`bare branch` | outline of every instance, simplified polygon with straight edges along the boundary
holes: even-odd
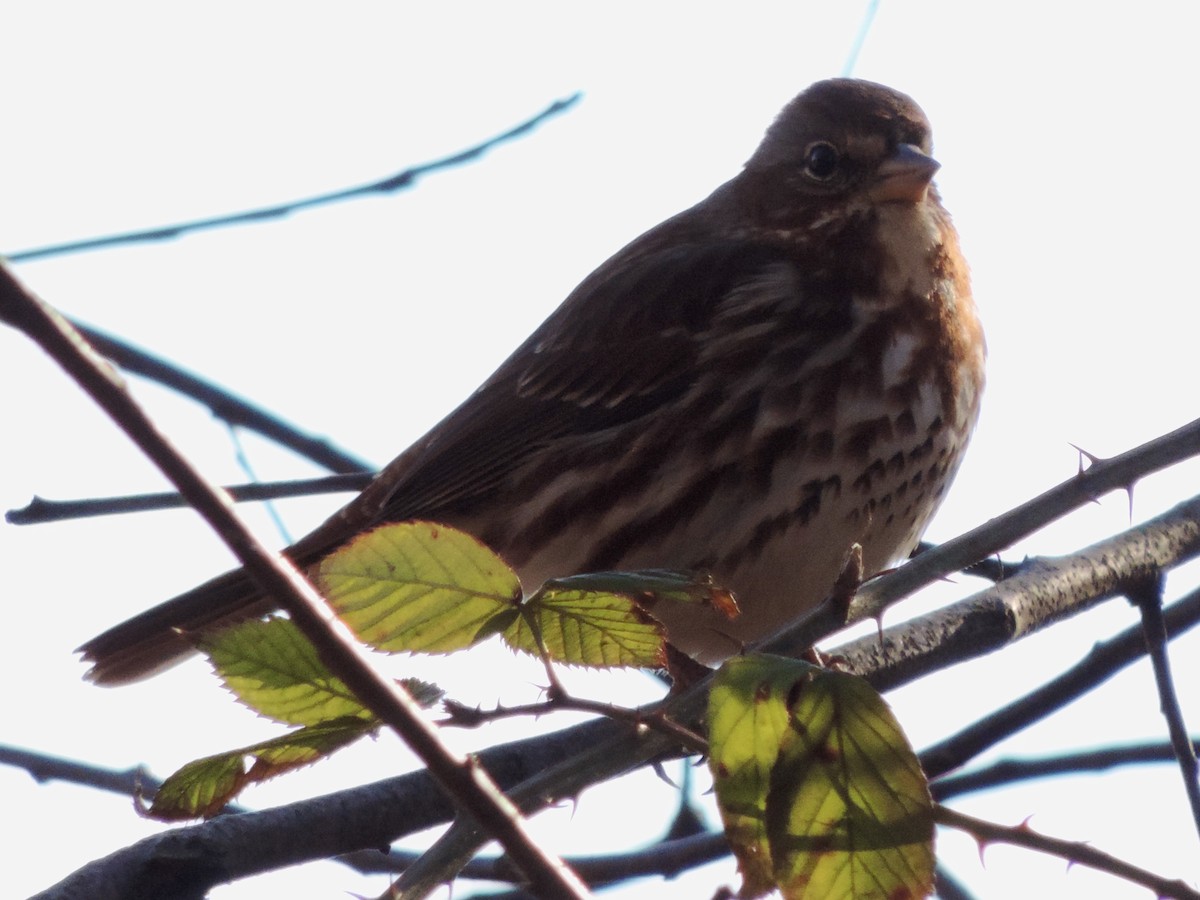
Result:
[[[552,898],[576,898],[588,895],[585,887],[561,862],[544,851],[530,837],[521,818],[478,763],[451,752],[406,689],[374,670],[365,651],[315,590],[282,556],[265,550],[237,518],[227,497],[208,485],[159,432],[142,410],[136,405],[113,370],[60,315],[28,292],[13,278],[6,267],[0,266],[0,318],[27,334],[58,362],[179,489],[233,552],[263,589],[279,600],[331,670],[347,684],[358,698],[403,738],[449,794],[502,844],[539,893]]]
[[[123,369],[168,387],[208,407],[216,417],[232,425],[249,429],[336,473],[351,473],[371,469],[369,464],[324,438],[308,434],[263,408],[204,378],[122,339],[89,326],[72,322],[98,351]]]
[[[1175,749],[1170,742],[1160,741],[1149,743],[1117,746],[1027,759],[1002,759],[990,765],[952,776],[936,779],[931,786],[931,793],[936,800],[944,801],[950,798],[1020,782],[1063,775],[1105,771],[1122,766],[1171,762],[1176,759]]]
[[[1137,581],[1127,591],[1127,595],[1141,613],[1146,647],[1153,666],[1162,711],[1167,722],[1170,739],[1175,751],[1196,828],[1200,832],[1200,784],[1197,780],[1198,768],[1195,750],[1189,737],[1172,676],[1167,649],[1168,636],[1162,609],[1163,575],[1159,572],[1148,578]]]
[[[958,603],[886,630],[880,638],[869,636],[829,651],[853,671],[867,673],[877,689],[886,691],[930,672],[992,651],[1123,592],[1131,582],[1200,555],[1200,497],[1195,497],[1158,517],[1069,556],[1036,559],[1019,574]],[[908,564],[894,574],[901,577]],[[934,556],[933,551],[915,562]]]
[[[1121,669],[1142,658],[1146,650],[1141,628],[1135,626],[1094,647],[1084,659],[1044,685],[1001,709],[992,711],[961,731],[921,753],[923,770],[932,778],[957,768],[984,750],[1059,709],[1101,684]],[[1200,589],[1173,603],[1165,615],[1165,622],[1172,639],[1200,623]]]
[[[1183,900],[1200,900],[1200,894],[1179,880],[1169,880],[1098,850],[1084,843],[1065,841],[1037,833],[1027,826],[1002,826],[963,814],[939,805],[935,811],[935,820],[940,824],[965,831],[981,843],[1002,842],[1061,857],[1071,863],[1083,865],[1149,888],[1159,897]]]
[[[423,176],[439,170],[458,166],[481,157],[492,148],[526,134],[543,122],[571,108],[582,95],[577,93],[555,101],[542,112],[502,133],[464,150],[432,161],[414,166],[372,183],[314,196],[279,205],[144,230],[48,246],[5,254],[9,262],[20,262],[122,245],[171,239],[202,230],[261,222],[284,217],[304,209],[341,202],[370,195],[390,193],[411,187]]]
[[[179,492],[161,492],[147,494],[62,501],[49,500],[36,496],[24,507],[8,511],[5,520],[10,524],[25,525],[99,516],[170,509],[188,506]],[[355,472],[319,478],[265,483],[251,483],[222,487],[234,502],[273,500],[283,498],[358,491],[364,488],[375,475],[371,472]]]
[[[1116,489],[1125,490],[1143,476],[1200,454],[1200,418],[1178,429],[1110,459],[1097,461],[1092,467],[1011,510],[912,559],[896,569],[862,584],[847,610],[843,604],[824,603],[765,643],[765,650],[796,655],[852,622],[880,618],[887,608],[925,586],[964,570],[1102,495]]]

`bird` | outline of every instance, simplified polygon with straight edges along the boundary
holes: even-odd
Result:
[[[866,578],[909,556],[950,485],[978,418],[987,350],[958,236],[936,189],[930,122],[914,100],[889,86],[837,77],[814,83],[785,105],[741,170],[701,201],[636,238],[591,273],[473,394],[381,471],[361,493],[283,553],[305,571],[356,536],[390,521],[430,520],[468,532],[499,553],[529,586],[574,573],[651,568],[705,572],[735,596],[741,613],[733,618],[692,604],[654,609],[673,647],[705,664],[715,664],[792,621],[827,597],[856,544]],[[222,575],[103,632],[79,648],[97,684],[116,685],[145,678],[194,652],[194,637],[277,608],[240,568]]]

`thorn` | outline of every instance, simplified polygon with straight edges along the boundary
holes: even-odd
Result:
[[[984,855],[987,848],[992,842],[983,838],[976,836],[975,839],[978,850],[979,859],[981,867],[986,868],[986,863]]]
[[[1094,465],[1103,461],[1103,459],[1085,450],[1074,443],[1068,442],[1070,446],[1074,448],[1080,455],[1079,464],[1079,470],[1078,474],[1083,474],[1085,470],[1083,463],[1085,457],[1090,465]]]
[[[1133,520],[1134,490],[1137,481],[1133,481],[1121,488],[1127,493],[1128,501],[1128,516],[1129,522],[1132,526]]]
[[[652,770],[660,780],[676,790],[680,790],[680,786],[673,781],[667,774],[661,761],[655,761],[652,765]]]

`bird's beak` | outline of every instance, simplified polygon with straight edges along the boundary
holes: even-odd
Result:
[[[870,199],[876,202],[903,202],[918,203],[924,199],[931,180],[941,164],[913,144],[899,144],[891,156],[879,166],[873,183],[867,192]]]

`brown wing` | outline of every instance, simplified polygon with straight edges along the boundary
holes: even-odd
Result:
[[[780,251],[758,244],[728,241],[677,247],[647,255],[589,279],[517,350],[477,392],[444,420],[417,447],[420,456],[400,463],[404,467],[378,519],[393,520],[471,513],[487,505],[499,484],[525,465],[531,453],[565,437],[578,438],[644,417],[666,406],[688,389],[696,370],[697,341],[734,286],[758,277],[766,267],[781,263]]]
[[[564,438],[602,430],[649,415],[688,388],[698,350],[697,339],[735,287],[760,276],[765,268],[786,262],[780,250],[761,244],[729,240],[702,241],[638,252],[639,244],[655,244],[653,231],[594,272],[479,390],[385,469],[363,493],[285,553],[298,564],[307,567],[373,523],[417,518],[452,520],[486,510],[501,485],[526,463],[531,453]],[[226,573],[118,625],[85,643],[80,650],[94,665],[88,676],[99,684],[118,684],[142,678],[174,663],[193,652],[186,635],[266,613],[275,607],[241,569]]]

